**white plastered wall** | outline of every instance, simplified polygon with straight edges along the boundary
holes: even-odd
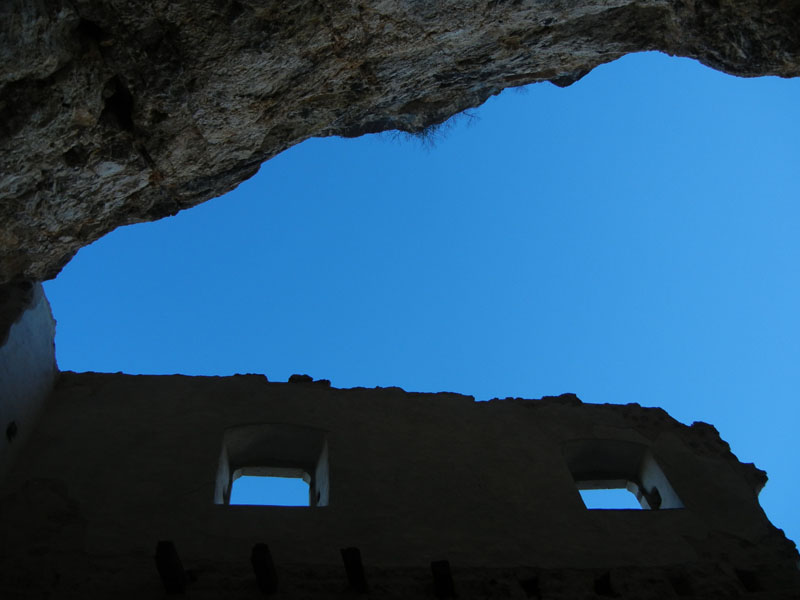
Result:
[[[55,358],[54,343],[55,323],[47,300],[40,284],[36,284],[30,305],[11,327],[4,343],[0,347],[0,483],[12,462],[32,431],[53,386],[58,371]]]

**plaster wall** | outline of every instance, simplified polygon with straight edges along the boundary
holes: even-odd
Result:
[[[15,317],[0,334],[0,426],[2,430],[0,441],[0,481],[23,445],[30,436],[57,375],[54,345],[55,322],[51,314],[50,307],[40,284],[27,287],[23,304],[18,297],[13,313]]]
[[[447,558],[454,567],[462,597],[596,597],[598,579],[613,573],[615,594],[639,598],[680,597],[670,579],[676,571],[706,598],[728,598],[747,591],[737,573],[759,573],[753,597],[788,598],[800,591],[794,545],[767,521],[756,497],[766,478],[754,466],[740,464],[710,425],[683,426],[658,408],[583,404],[572,395],[533,401],[514,399],[477,403],[470,397],[451,394],[412,394],[396,388],[335,390],[315,383],[269,383],[265,377],[252,375],[223,378],[137,376],[63,373],[33,440],[15,465],[0,495],[0,575],[13,573],[17,584],[0,576],[0,591],[59,591],[57,597],[76,598],[92,589],[132,599],[162,596],[152,557],[157,540],[173,540],[187,569],[196,573],[191,597],[257,597],[247,558],[256,542],[267,542],[285,583],[298,592],[285,597],[335,597],[347,588],[341,569],[340,548],[359,547],[377,597],[428,597],[431,561]],[[582,440],[591,451],[593,439],[644,450],[648,461],[655,460],[682,509],[593,511],[583,506],[565,450]],[[293,467],[314,471],[324,482],[325,502],[313,507],[230,506],[220,502],[228,471],[240,466]],[[257,443],[258,427],[266,431],[307,431],[309,442]],[[228,453],[281,463],[220,466]],[[247,441],[225,448],[226,440],[236,431],[251,432],[234,438]],[[502,591],[486,592],[488,581],[503,582]],[[327,462],[326,477],[319,475],[321,452]]]

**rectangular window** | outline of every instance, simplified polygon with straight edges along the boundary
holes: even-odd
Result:
[[[648,447],[639,443],[622,440],[596,439],[584,439],[567,442],[563,449],[566,462],[587,509],[648,509],[653,510],[683,508],[683,505]]]
[[[619,488],[593,489],[584,489],[578,490],[587,509],[641,509],[642,507],[635,494],[625,487]]]
[[[309,476],[304,472],[296,474],[271,475],[259,473],[260,469],[239,469],[233,476],[233,480],[229,504],[234,505],[291,506],[310,506]]]
[[[222,450],[219,462],[214,502],[218,504],[239,504],[269,506],[296,506],[315,507],[328,505],[330,492],[329,477],[327,433],[321,429],[291,424],[255,424],[230,428],[224,432]]]

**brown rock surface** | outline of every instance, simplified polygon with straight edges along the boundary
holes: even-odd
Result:
[[[120,225],[160,218],[225,193],[256,172],[262,162],[310,136],[353,136],[390,129],[417,131],[482,102],[505,87],[547,80],[565,86],[595,67],[630,52],[656,50],[697,59],[715,68],[741,76],[800,74],[800,1],[784,0],[767,5],[740,0],[670,0],[490,1],[409,2],[205,0],[8,0],[0,5],[0,281],[53,278],[78,249]]]

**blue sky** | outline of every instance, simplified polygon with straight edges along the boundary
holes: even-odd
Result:
[[[682,422],[713,422],[741,460],[755,463],[771,477],[760,499],[772,521],[794,539],[800,539],[798,464],[800,305],[800,174],[800,80],[734,78],[687,60],[650,53],[629,56],[598,68],[568,89],[542,84],[504,92],[453,125],[432,147],[386,133],[354,139],[311,139],[264,163],[259,174],[227,195],[165,220],[119,229],[82,251],[46,289],[57,319],[57,356],[62,370],[202,374],[263,373],[278,382],[297,372],[331,380],[336,387],[397,385],[411,391],[455,391],[484,398],[576,393],[586,402],[637,403],[663,407]]]

